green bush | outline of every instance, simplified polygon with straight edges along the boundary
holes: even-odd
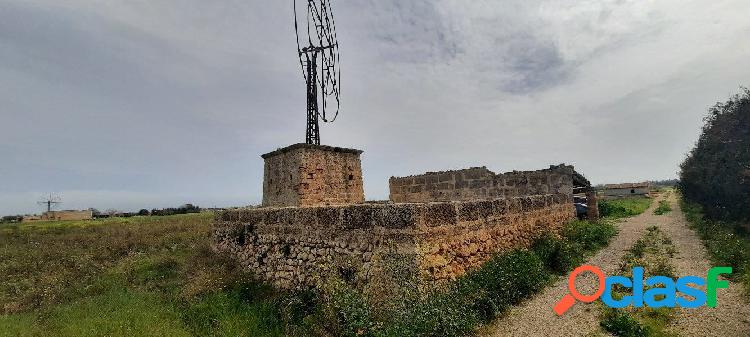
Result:
[[[662,215],[667,213],[671,211],[672,210],[671,206],[669,202],[665,200],[661,200],[659,203],[658,207],[654,210],[654,214],[658,215]]]
[[[750,176],[750,119],[750,90],[744,87],[739,94],[724,102],[720,102],[709,109],[708,116],[704,117],[705,124],[695,146],[680,166],[680,189],[685,199],[702,205],[707,216],[716,220],[746,221],[750,219],[750,191],[748,180]]]
[[[397,308],[388,319],[380,323],[382,329],[376,332],[375,336],[390,337],[413,336],[464,336],[471,335],[479,320],[477,312],[470,307],[469,297],[459,297],[455,287],[448,291],[436,291],[421,299],[402,299]]]
[[[567,224],[563,230],[562,235],[568,242],[580,244],[586,251],[592,251],[600,248],[606,246],[609,241],[617,232],[617,230],[611,222],[604,220],[595,222],[575,220]]]
[[[544,263],[546,268],[556,274],[561,275],[571,270],[582,263],[584,259],[584,250],[582,245],[576,242],[570,242],[566,240],[562,240],[551,235],[546,235],[533,243],[532,250]]]
[[[372,309],[363,309],[367,304],[366,299],[351,289],[343,289],[344,296],[322,296],[328,299],[322,306],[330,306],[337,315],[324,315],[310,320],[325,322],[327,334],[335,335],[382,336],[460,336],[471,335],[478,324],[489,322],[511,306],[517,304],[545,287],[553,277],[553,273],[562,274],[579,265],[588,253],[604,246],[617,233],[611,222],[572,221],[566,225],[561,236],[546,235],[535,241],[530,251],[521,249],[498,255],[486,262],[478,269],[468,273],[446,288],[434,291],[424,296],[406,296],[394,299],[388,306],[391,310],[376,315]]]
[[[480,317],[485,321],[491,320],[495,315],[511,305],[519,303],[523,299],[543,288],[551,276],[545,269],[545,263],[533,252],[525,250],[515,250],[510,253],[498,256],[485,263],[481,268],[467,275],[459,281],[458,296],[467,297],[473,300],[473,307],[480,313]]]
[[[601,217],[610,218],[624,218],[639,215],[649,208],[653,200],[649,198],[622,198],[624,199],[604,200],[600,200],[598,203],[599,212]]]
[[[750,275],[750,238],[744,233],[738,233],[735,226],[730,225],[723,222],[707,219],[703,215],[703,208],[699,205],[695,203],[687,202],[683,200],[681,206],[686,218],[693,228],[704,241],[705,246],[715,265],[731,266],[734,270],[730,278],[737,279],[742,279],[746,275]],[[750,294],[750,284],[746,283],[746,289]]]
[[[505,254],[499,255],[484,264],[478,269],[468,273],[446,288],[435,290],[425,296],[394,298],[389,306],[394,309],[376,317],[366,299],[361,293],[342,282],[323,290],[321,307],[312,320],[321,322],[327,335],[342,336],[464,336],[473,334],[475,327],[481,322],[489,322],[499,313],[542,289],[551,278],[539,256],[528,250],[515,250]]]
[[[648,336],[648,331],[640,322],[625,311],[613,309],[607,309],[601,322],[600,323],[601,327],[606,331],[618,337],[641,337]]]

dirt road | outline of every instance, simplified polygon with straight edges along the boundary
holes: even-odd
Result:
[[[673,211],[663,215],[654,215],[653,211],[664,196],[657,199],[647,211],[640,215],[626,220],[618,224],[619,232],[609,245],[590,259],[587,264],[598,266],[609,276],[615,273],[624,254],[644,233],[647,227],[657,225],[671,237],[678,251],[672,262],[676,266],[678,276],[691,275],[705,276],[711,264],[707,259],[705,248],[694,232],[688,228],[687,223],[673,194],[669,198]],[[586,336],[599,331],[598,309],[596,303],[587,304],[578,302],[560,318],[552,311],[552,307],[567,293],[567,275],[544,291],[521,305],[513,308],[491,326],[484,328],[483,335],[490,336]],[[718,306],[712,309],[705,307],[694,309],[678,310],[678,317],[673,325],[673,330],[681,336],[750,336],[750,305],[741,298],[741,285],[732,283],[729,289],[719,289]],[[595,277],[587,277],[588,273],[582,275],[577,282],[579,291],[584,294],[592,294],[595,289]]]

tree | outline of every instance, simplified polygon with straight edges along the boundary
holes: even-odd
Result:
[[[141,209],[137,214],[140,216],[146,216],[150,215],[150,214],[149,210],[145,209]]]
[[[98,209],[94,208],[89,208],[88,210],[92,211],[92,216],[96,217],[101,215],[101,213]]]
[[[750,90],[743,87],[741,93],[732,97],[726,102],[720,102],[710,108],[708,116],[704,118],[705,125],[696,144],[680,167],[680,188],[685,198],[702,205],[707,216],[715,219],[734,220],[743,220],[750,219]]]

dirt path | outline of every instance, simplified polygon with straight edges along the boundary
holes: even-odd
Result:
[[[535,297],[519,306],[512,308],[508,314],[497,321],[489,331],[488,336],[584,336],[599,329],[599,320],[596,302],[588,304],[582,303],[577,303],[560,318],[551,309],[567,292],[567,275]],[[650,208],[640,215],[618,223],[619,233],[608,246],[601,250],[586,263],[600,267],[606,275],[611,275],[617,271],[623,255],[643,234],[648,226],[655,224],[659,219],[652,213],[659,201],[655,201]],[[595,278],[586,273],[581,275],[577,283],[579,291],[584,294],[594,293],[595,287]]]
[[[666,215],[654,215],[653,211],[663,196],[655,200],[651,207],[642,214],[624,221],[618,224],[619,232],[609,245],[590,259],[587,264],[598,266],[609,276],[615,273],[624,254],[644,233],[647,227],[657,225],[670,236],[679,252],[673,262],[679,275],[705,275],[710,266],[703,244],[693,231],[689,229],[674,196],[669,198],[674,210]],[[577,303],[560,318],[552,311],[552,307],[567,293],[567,275],[541,293],[519,306],[512,308],[509,312],[483,331],[486,336],[585,336],[599,331],[598,309],[595,302],[590,304]],[[731,284],[729,290],[719,290],[719,305],[714,309],[704,308],[680,311],[675,326],[675,331],[682,336],[750,336],[750,306],[741,299],[739,284]],[[595,278],[583,274],[577,282],[579,291],[585,294],[593,293],[595,288]]]
[[[728,289],[718,289],[717,306],[713,308],[703,307],[696,309],[678,309],[678,317],[672,325],[673,331],[684,337],[695,336],[750,336],[750,303],[747,303],[742,294],[742,285],[731,281]],[[695,232],[689,229],[687,222],[673,193],[669,198],[673,211],[666,214],[667,221],[660,221],[659,225],[662,229],[672,240],[678,252],[672,262],[676,269],[678,276],[694,275],[704,277],[709,269],[713,266],[707,258],[707,252],[702,242]]]

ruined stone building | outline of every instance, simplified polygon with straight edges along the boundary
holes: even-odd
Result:
[[[93,219],[93,214],[91,210],[64,210],[60,211],[49,211],[45,212],[40,216],[27,216],[23,217],[22,222],[41,221],[62,221],[85,220],[89,220]]]
[[[394,270],[389,264],[396,263],[415,275],[417,283],[428,286],[451,280],[480,265],[495,254],[509,249],[529,246],[533,240],[546,232],[556,232],[568,221],[574,219],[573,193],[590,193],[590,183],[570,166],[560,165],[537,171],[518,171],[496,174],[484,168],[437,172],[390,179],[390,203],[365,203],[359,150],[314,145],[296,144],[264,155],[263,203],[261,207],[227,210],[218,214],[214,226],[214,249],[236,256],[242,265],[251,270],[260,278],[286,288],[313,285],[331,272],[357,284],[366,285]]]
[[[611,199],[615,198],[632,197],[646,197],[650,196],[650,192],[651,188],[650,183],[646,182],[640,183],[631,183],[613,184],[609,184],[602,186],[599,190],[603,198]]]

